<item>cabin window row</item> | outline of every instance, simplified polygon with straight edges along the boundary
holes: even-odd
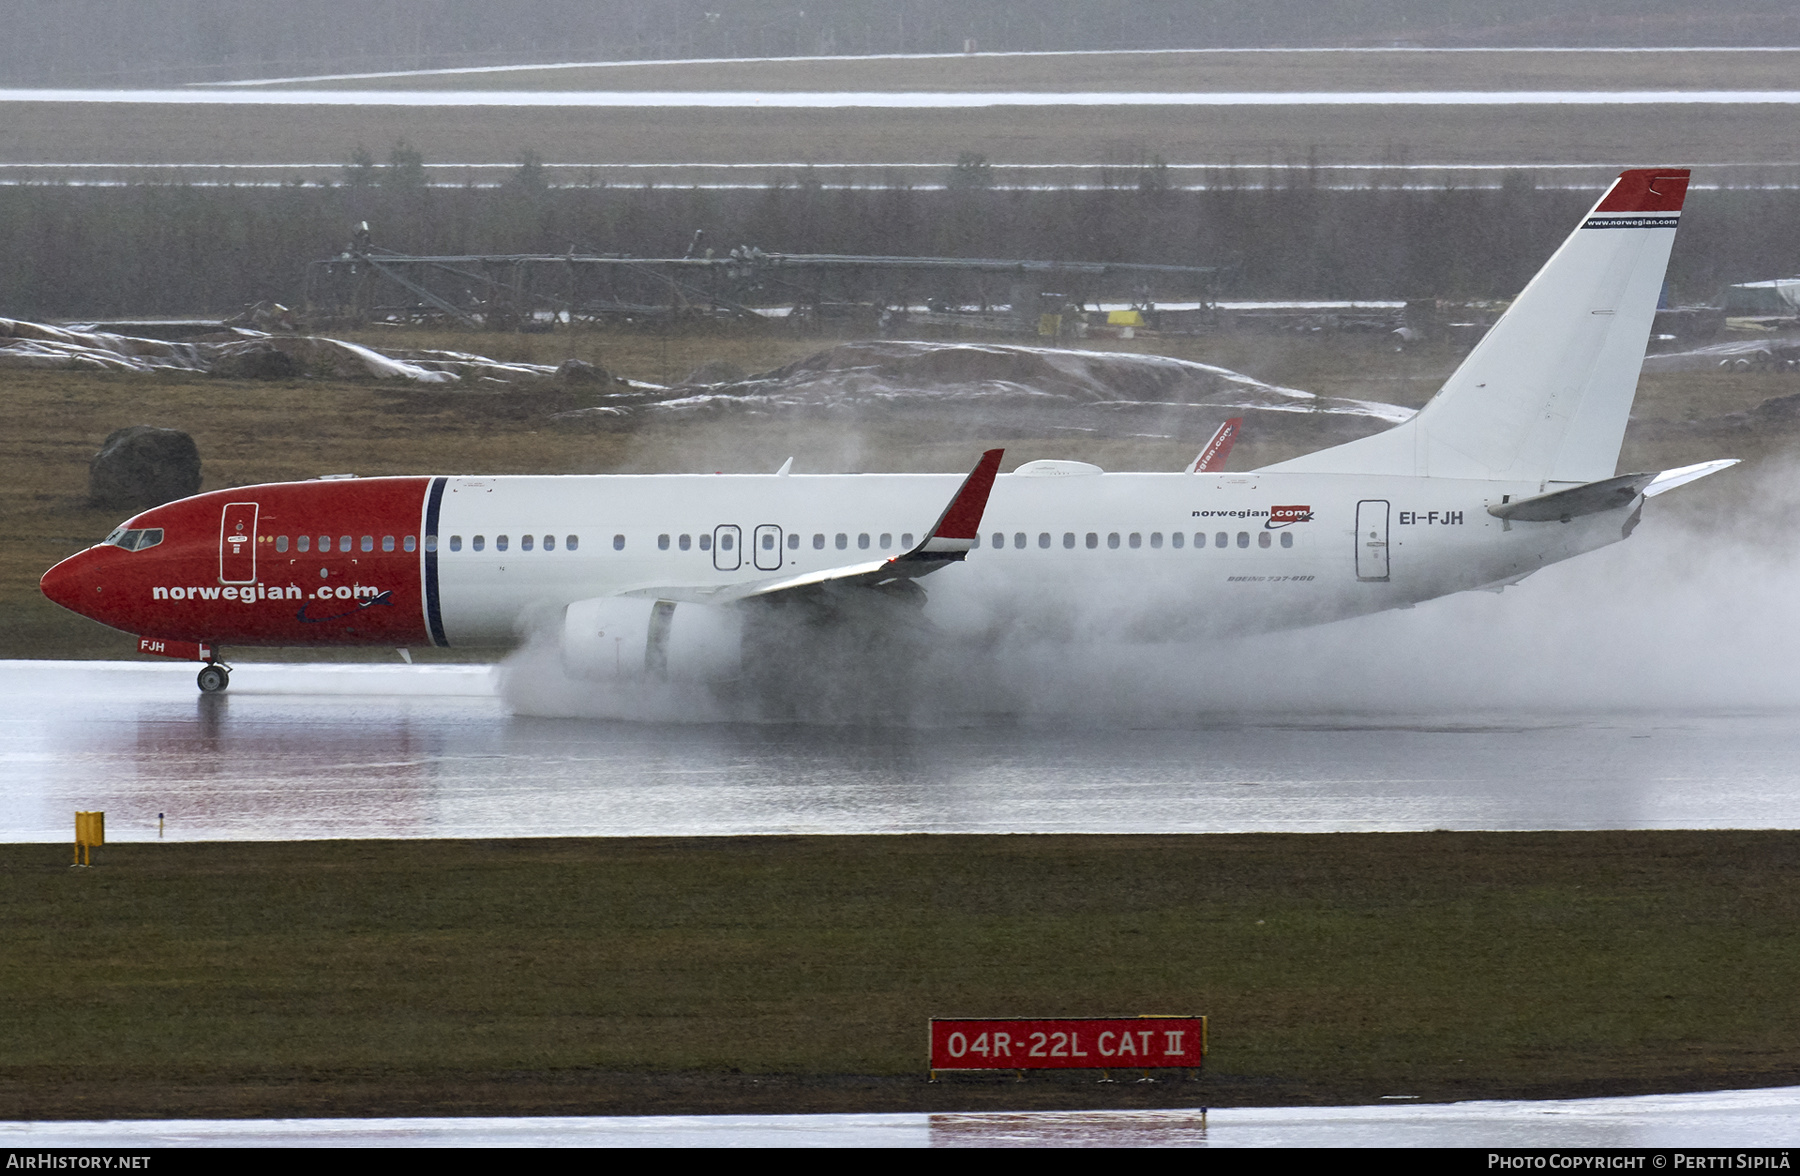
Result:
[[[875,548],[885,551],[894,549],[895,533],[860,533],[853,536],[849,533],[837,533],[828,539],[827,533],[813,533],[810,546],[815,550],[825,550],[829,544],[837,550],[848,550],[852,544],[860,551]],[[703,533],[696,537],[689,534],[660,534],[657,540],[658,549],[687,551],[696,548],[701,551],[710,551],[714,543],[714,535]],[[775,551],[779,537],[771,530],[762,532],[755,540],[764,551]],[[721,551],[731,551],[737,540],[732,530],[718,536],[717,542]],[[788,532],[785,539],[785,547],[792,552],[802,548],[803,536],[796,532]],[[910,550],[914,544],[914,534],[902,532],[899,536],[900,550]]]
[[[1195,532],[1191,543],[1196,550],[1211,546],[1219,548],[1249,548],[1252,542],[1252,532],[1240,531],[1235,534],[1221,531],[1215,533]],[[1145,546],[1145,534],[1138,532],[1125,534],[1113,532],[1104,536],[1105,546],[1110,550],[1119,549],[1122,545],[1130,549],[1139,549]],[[1072,550],[1079,545],[1091,550],[1098,549],[1103,541],[1099,532],[1088,532],[1079,540],[1076,532],[1064,532],[1060,540],[1062,548]],[[1027,549],[1033,541],[1027,532],[1012,533],[1010,546],[1015,549]],[[1270,548],[1276,542],[1274,533],[1264,530],[1255,532],[1255,543],[1260,548]],[[998,550],[1008,547],[1008,534],[994,531],[988,538],[988,546]],[[1167,536],[1168,547],[1182,549],[1189,542],[1185,533],[1177,532]],[[1037,533],[1034,544],[1041,549],[1050,549],[1055,543],[1053,533]],[[1161,550],[1165,544],[1165,535],[1159,531],[1148,534],[1148,547]],[[1279,535],[1279,545],[1284,548],[1294,547],[1294,535],[1283,530]],[[973,543],[976,548],[982,547],[982,537],[978,535]]]
[[[357,550],[366,553],[375,551],[378,540],[376,536],[370,535],[357,536],[341,535],[335,538],[337,552],[350,553]],[[417,548],[417,538],[412,535],[401,536],[385,535],[379,538],[380,551],[391,553],[398,549],[413,553]],[[314,536],[301,535],[293,539],[292,548],[300,554],[314,551]],[[334,539],[331,535],[318,535],[316,541],[317,554],[326,554],[333,551]],[[279,554],[290,551],[290,537],[286,535],[274,536],[274,547]]]
[[[518,537],[518,547],[519,551],[532,551],[540,548],[547,553],[558,549],[558,538],[552,534],[537,535],[528,534]],[[493,551],[506,552],[511,548],[512,538],[507,534],[499,534],[492,538]],[[485,534],[476,534],[469,538],[469,546],[472,551],[481,552],[487,549],[489,541]],[[561,541],[563,550],[571,552],[579,550],[580,536],[568,533]],[[451,535],[449,539],[449,551],[460,552],[464,546],[464,538],[460,535]],[[613,549],[622,551],[625,546],[625,535],[616,533],[613,537]],[[427,551],[436,551],[436,536],[427,536]]]
[[[1249,548],[1253,542],[1260,548],[1295,546],[1292,532],[1195,532],[1191,540],[1193,548]],[[894,533],[838,533],[829,537],[825,532],[811,535],[811,548],[824,551],[828,545],[842,552],[853,545],[859,550],[893,550]],[[1091,550],[1100,548],[1102,541],[1108,549],[1139,549],[1146,545],[1145,533],[1086,533],[1083,538],[1073,531],[1061,533],[1061,547],[1072,550],[1082,545]],[[657,539],[658,550],[711,551],[715,537],[702,532],[699,536],[662,534]],[[1032,537],[1023,531],[1010,535],[995,531],[988,538],[988,547],[1024,549],[1032,545]],[[1183,548],[1190,542],[1185,533],[1150,532],[1146,539],[1150,549]],[[1057,542],[1053,533],[1043,532],[1035,536],[1036,547],[1050,550]],[[779,539],[772,530],[758,536],[762,549],[773,552]],[[731,551],[736,541],[735,533],[730,530],[718,536],[717,543],[722,551]],[[788,533],[784,542],[789,550],[801,549],[802,534]],[[899,546],[902,551],[912,549],[915,537],[911,532],[899,535]],[[981,536],[975,537],[974,548],[984,545]]]
[[[1195,532],[1192,537],[1193,548],[1250,548],[1253,532],[1218,533]],[[711,550],[714,536],[704,533],[697,536],[661,534],[657,540],[658,550]],[[1024,531],[1011,534],[993,531],[986,541],[990,548],[1023,550],[1032,545],[1032,537]],[[1103,541],[1100,533],[1063,532],[1059,540],[1063,549],[1098,549]],[[857,550],[893,550],[894,533],[858,533],[853,537]],[[375,551],[376,536],[336,536],[336,550],[342,553]],[[1142,532],[1105,534],[1104,543],[1109,550],[1143,548],[1146,538]],[[555,551],[559,540],[552,533],[540,537],[529,534],[518,537],[519,551]],[[416,536],[380,536],[380,549],[387,554],[399,549],[409,553],[417,550]],[[853,540],[850,533],[839,532],[828,540],[836,550],[848,550]],[[1254,533],[1256,546],[1267,549],[1276,543],[1276,534],[1263,530]],[[1177,531],[1166,536],[1167,546],[1179,550],[1189,543],[1186,534]],[[292,548],[302,554],[312,550],[313,536],[303,535],[293,539]],[[1051,549],[1056,543],[1052,532],[1039,532],[1034,543],[1040,549]],[[511,536],[500,534],[491,539],[496,553],[510,550]],[[478,533],[468,540],[471,551],[486,551],[489,538]],[[318,535],[316,552],[323,554],[333,551],[333,536]],[[827,533],[814,533],[810,538],[813,550],[826,550],[828,543]],[[1156,550],[1166,546],[1163,532],[1150,532],[1147,546]],[[564,551],[579,550],[579,535],[568,534],[561,541]],[[788,550],[800,550],[803,536],[790,532],[785,538]],[[773,532],[760,535],[762,548],[773,551],[778,538]],[[736,541],[730,531],[717,539],[721,550],[730,551]],[[898,546],[904,551],[914,547],[913,533],[900,533]],[[290,551],[290,537],[283,535],[274,538],[276,552]],[[1294,547],[1293,533],[1282,530],[1277,541],[1282,548]],[[449,551],[460,552],[464,547],[464,537],[449,536]],[[613,535],[612,549],[622,551],[627,546],[624,534]],[[425,539],[426,552],[438,551],[438,536],[432,535]],[[977,535],[972,546],[982,548],[984,539]]]

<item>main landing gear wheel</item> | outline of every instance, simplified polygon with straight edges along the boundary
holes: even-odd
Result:
[[[229,686],[229,671],[226,666],[215,664],[208,664],[199,671],[196,683],[203,694],[214,694],[223,692]]]

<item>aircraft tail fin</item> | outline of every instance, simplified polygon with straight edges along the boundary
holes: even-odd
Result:
[[[1613,476],[1690,174],[1686,169],[1642,169],[1624,171],[1433,398],[1414,418],[1386,432],[1266,467],[1270,471],[1394,474],[1458,478],[1552,482],[1592,482]]]

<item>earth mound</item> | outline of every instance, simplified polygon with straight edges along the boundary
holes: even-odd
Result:
[[[1000,436],[1009,431],[1070,430],[1106,435],[1187,435],[1233,415],[1279,414],[1289,424],[1304,423],[1326,443],[1374,433],[1412,416],[1411,409],[1381,402],[1329,397],[1267,383],[1227,368],[1154,355],[984,343],[874,341],[841,344],[769,372],[703,385],[692,376],[674,389],[617,396],[613,404],[636,411],[707,414],[785,414],[866,419],[956,416],[957,420]]]
[[[201,483],[201,463],[197,445],[189,434],[173,429],[139,425],[113,431],[90,462],[89,493],[94,504],[124,509],[146,509],[198,493]]]

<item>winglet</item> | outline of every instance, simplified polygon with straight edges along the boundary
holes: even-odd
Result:
[[[933,558],[938,559],[961,559],[973,546],[1005,450],[996,448],[986,452],[964,482],[924,541],[915,549],[898,558],[903,559]]]
[[[1222,471],[1237,436],[1241,430],[1244,417],[1230,418],[1222,424],[1194,461],[1188,472],[1197,474]]]
[[[908,551],[885,560],[866,562],[773,580],[709,590],[703,602],[716,603],[733,600],[768,599],[788,594],[842,586],[876,587],[922,577],[963,559],[972,548],[1005,450],[988,450],[969,474],[922,543]],[[666,588],[655,590],[660,599],[674,599]]]

